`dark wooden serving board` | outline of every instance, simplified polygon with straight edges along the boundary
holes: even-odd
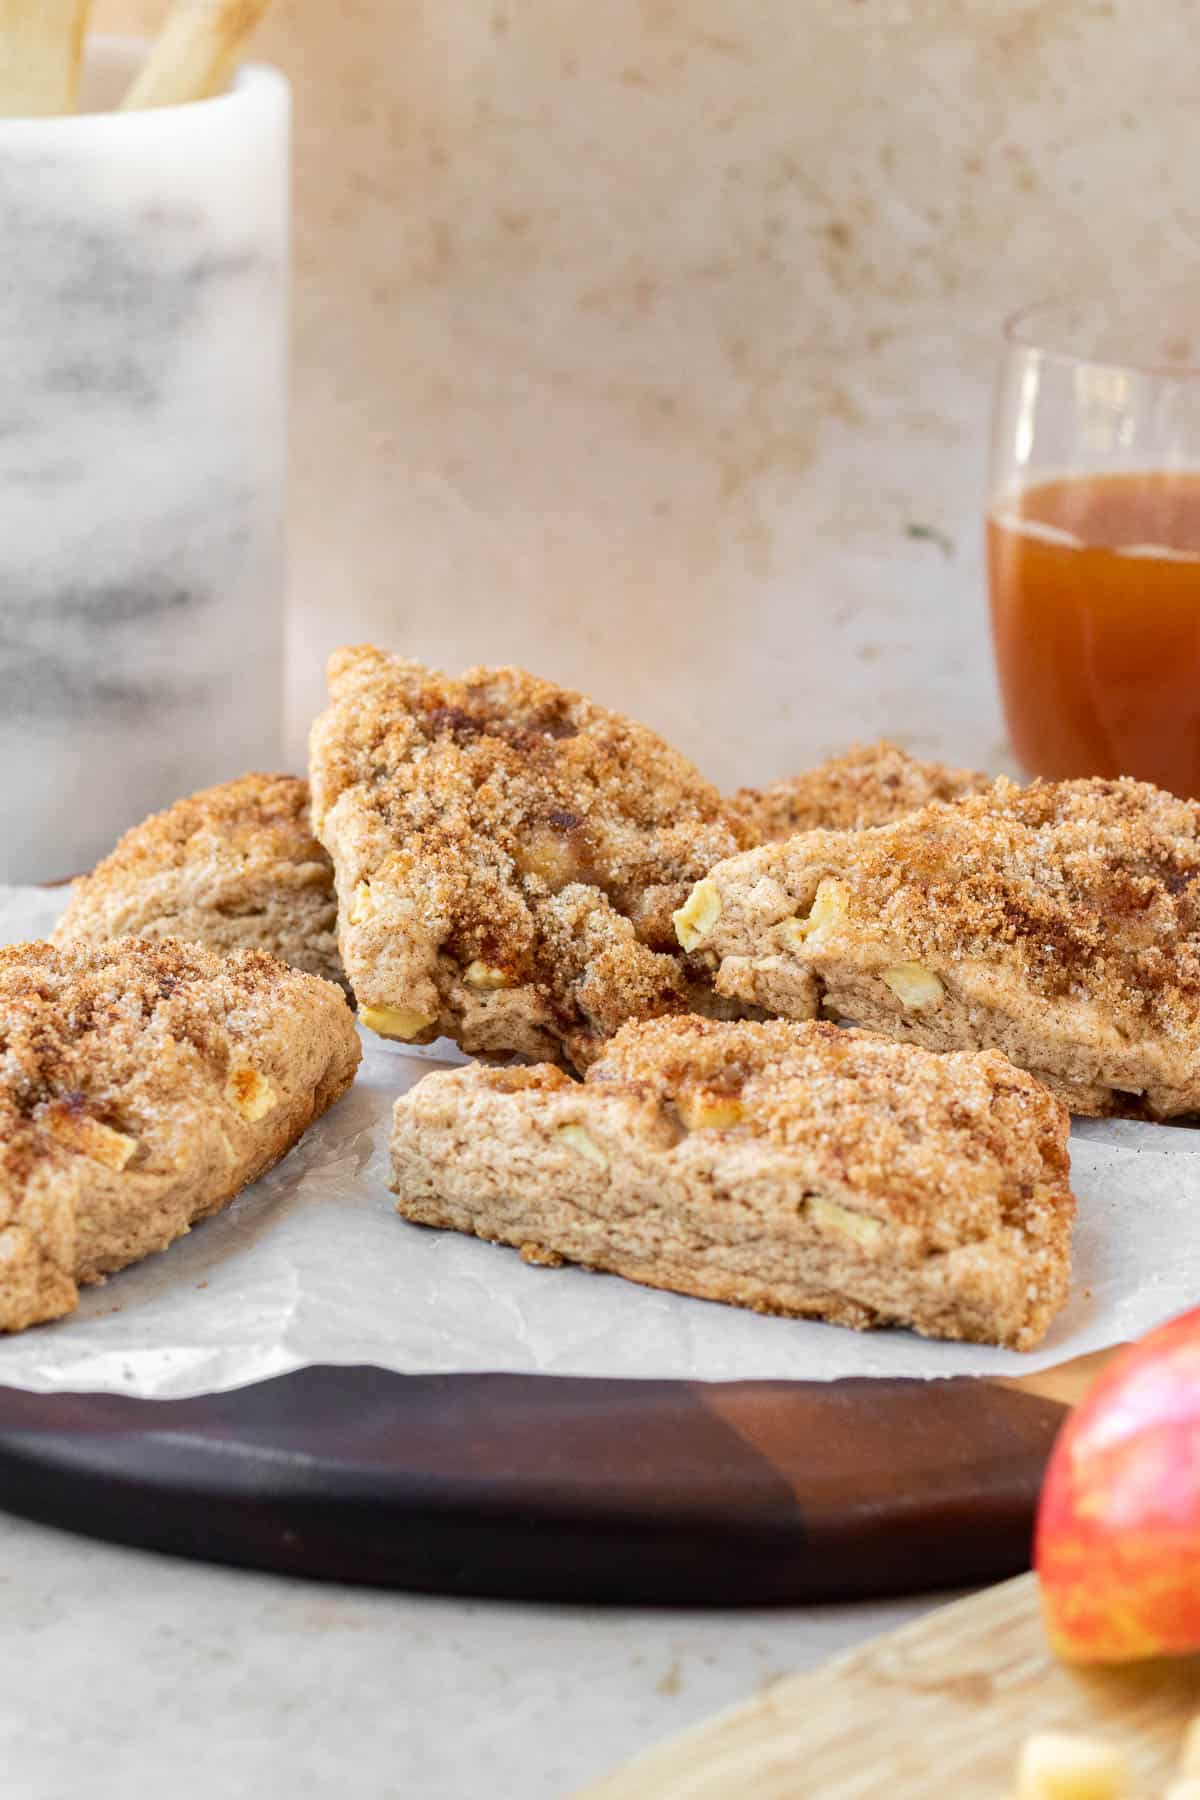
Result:
[[[976,1381],[845,1380],[832,1383],[701,1383],[567,1379],[504,1375],[403,1377],[369,1367],[316,1367],[232,1392],[182,1401],[144,1401],[109,1395],[37,1395],[0,1387],[0,1506],[48,1524],[169,1553],[281,1572],[432,1592],[545,1600],[723,1606],[856,1598],[993,1580],[1028,1568],[1033,1511],[1045,1459],[1066,1410],[1056,1398]]]

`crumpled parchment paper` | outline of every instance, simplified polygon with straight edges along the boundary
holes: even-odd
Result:
[[[365,1061],[355,1087],[287,1159],[221,1214],[166,1251],[86,1292],[75,1316],[0,1341],[0,1383],[33,1390],[107,1390],[165,1399],[230,1388],[310,1363],[374,1363],[400,1372],[521,1371],[568,1375],[710,1379],[1023,1374],[1132,1337],[1200,1300],[1200,1129],[1121,1121],[1080,1122],[1072,1134],[1073,1184],[1080,1199],[1072,1299],[1035,1355],[928,1341],[898,1330],[863,1334],[825,1325],[771,1318],[638,1287],[615,1277],[526,1266],[514,1251],[410,1225],[398,1217],[386,1186],[391,1102],[432,1067],[461,1059],[451,1045],[406,1052],[364,1035]],[[62,894],[0,887],[0,943],[45,935],[64,901]]]

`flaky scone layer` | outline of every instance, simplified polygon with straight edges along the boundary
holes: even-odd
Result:
[[[823,1023],[717,1022],[687,1016],[628,1025],[618,1033],[580,1085],[552,1066],[497,1070],[477,1066],[429,1075],[395,1103],[392,1185],[407,1219],[516,1246],[533,1263],[577,1262],[646,1284],[769,1312],[821,1318],[849,1326],[908,1325],[926,1335],[1033,1348],[1067,1295],[1072,1218],[1065,1109],[1042,1087],[996,1052],[943,1056]]]
[[[331,863],[310,827],[308,782],[295,777],[252,773],[185,798],[132,828],[91,874],[77,881],[52,941],[103,943],[116,936],[177,937],[222,951],[259,948],[294,966],[328,979],[343,980],[336,944],[336,901]]]
[[[756,845],[816,829],[859,830],[888,823],[935,800],[949,801],[987,789],[994,778],[973,772],[915,759],[895,745],[882,741],[869,746],[856,746],[811,769],[761,789],[744,787],[728,798],[727,807]]]
[[[351,1083],[361,1054],[352,1014],[340,989],[254,950],[222,955],[173,939],[121,938],[100,946],[31,943],[0,949],[0,1331],[16,1331],[73,1310],[78,1287],[165,1247],[197,1220],[218,1210],[282,1156]]]
[[[887,827],[863,832],[815,832],[753,850],[711,869],[676,917],[682,943],[712,960],[718,992],[788,1017],[812,1017],[818,1009],[937,1050],[995,1046],[1050,1085],[1079,1114],[1134,1110],[1161,1118],[1200,1110],[1200,806],[1131,780],[1038,783],[1023,789],[1001,779],[989,792],[948,805],[934,804]]]
[[[364,647],[340,651],[330,662],[331,707],[312,729],[313,825],[334,861],[340,950],[365,1024],[385,1035],[421,1042],[443,1033],[478,1052],[512,1052],[584,1066],[625,1019],[716,1004],[704,970],[694,979],[674,937],[670,918],[697,875],[739,845],[716,790],[653,733],[575,694],[515,669],[475,669],[456,681],[399,657]]]

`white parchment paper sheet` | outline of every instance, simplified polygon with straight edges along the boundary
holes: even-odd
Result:
[[[1072,1136],[1073,1183],[1080,1199],[1072,1300],[1036,1356],[926,1341],[906,1332],[857,1333],[818,1324],[770,1318],[646,1289],[576,1269],[531,1269],[512,1251],[399,1220],[386,1187],[389,1122],[393,1098],[439,1062],[459,1059],[451,1048],[405,1053],[366,1036],[364,1065],[354,1088],[285,1161],[217,1217],[171,1248],[84,1294],[75,1316],[0,1341],[0,1383],[39,1391],[96,1389],[171,1398],[233,1387],[312,1362],[377,1364],[402,1372],[523,1371],[570,1375],[723,1379],[1024,1374],[1138,1334],[1200,1299],[1200,1129],[1119,1122],[1081,1122]],[[63,903],[59,895],[0,887],[0,942],[44,935]]]

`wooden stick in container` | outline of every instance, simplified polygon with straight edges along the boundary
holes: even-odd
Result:
[[[236,66],[245,41],[266,12],[272,0],[177,0],[143,66],[122,101],[122,110],[162,107],[207,98],[224,90]]]
[[[0,0],[0,116],[47,116],[75,111],[83,47],[92,0]]]

